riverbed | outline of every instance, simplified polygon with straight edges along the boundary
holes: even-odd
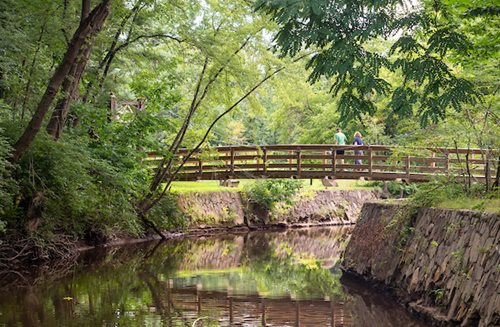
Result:
[[[329,227],[267,232],[255,232],[180,239],[158,243],[152,242],[83,252],[75,265],[61,276],[49,274],[3,287],[0,294],[0,326],[248,326],[338,326],[395,327],[408,326],[423,327],[427,325],[413,317],[392,299],[354,278],[343,274],[339,266],[339,260],[348,240],[351,228]]]

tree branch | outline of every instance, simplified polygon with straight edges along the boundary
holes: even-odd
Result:
[[[237,101],[217,117],[211,124],[205,133],[202,139],[183,159],[180,165],[176,169],[173,174],[171,174],[161,194],[148,205],[144,208],[146,212],[151,209],[155,205],[163,198],[169,188],[175,177],[192,155],[197,152],[206,140],[211,131],[218,121],[234,109],[244,100],[263,84],[272,77],[287,67],[284,66],[277,69],[270,74],[267,75],[259,82],[246,93]]]

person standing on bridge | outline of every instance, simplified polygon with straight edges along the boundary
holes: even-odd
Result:
[[[358,146],[364,145],[364,144],[362,140],[362,136],[360,132],[358,131],[357,130],[354,134],[354,139],[353,144],[356,145],[360,145]],[[361,150],[355,150],[354,153],[356,156],[360,156],[363,155],[363,151]],[[355,162],[356,165],[360,165],[362,164],[362,160],[360,159],[356,159]]]
[[[337,128],[334,136],[335,144],[338,145],[345,145],[346,143],[346,136],[343,134],[341,129],[339,128]],[[341,155],[343,156],[345,152],[343,149],[338,149],[340,150],[336,150],[337,155]],[[345,160],[341,159],[340,159],[340,164],[343,164]]]

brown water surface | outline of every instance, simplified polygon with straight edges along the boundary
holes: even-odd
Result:
[[[160,243],[139,244],[103,250],[85,252],[69,275],[55,280],[38,279],[3,288],[0,294],[0,326],[236,326],[336,326],[397,327],[408,326],[423,327],[427,325],[412,317],[392,300],[367,286],[342,274],[338,267],[339,256],[344,248],[349,234],[349,229],[333,227],[295,230],[280,232],[254,232],[245,234],[176,240]]]

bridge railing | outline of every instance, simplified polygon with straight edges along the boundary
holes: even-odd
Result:
[[[428,181],[432,175],[445,175],[449,174],[467,176],[477,180],[494,177],[498,163],[498,154],[493,151],[480,149],[395,147],[374,145],[370,146],[310,144],[295,145],[225,146],[199,150],[190,157],[180,171],[179,180],[196,180],[200,179],[217,180],[233,178],[239,179],[260,178],[316,178],[333,177],[343,179],[363,177],[376,180],[405,179],[409,181]],[[155,153],[148,153],[148,164],[153,165],[158,163],[162,157]],[[181,162],[190,151],[182,148],[175,155],[176,162]]]

